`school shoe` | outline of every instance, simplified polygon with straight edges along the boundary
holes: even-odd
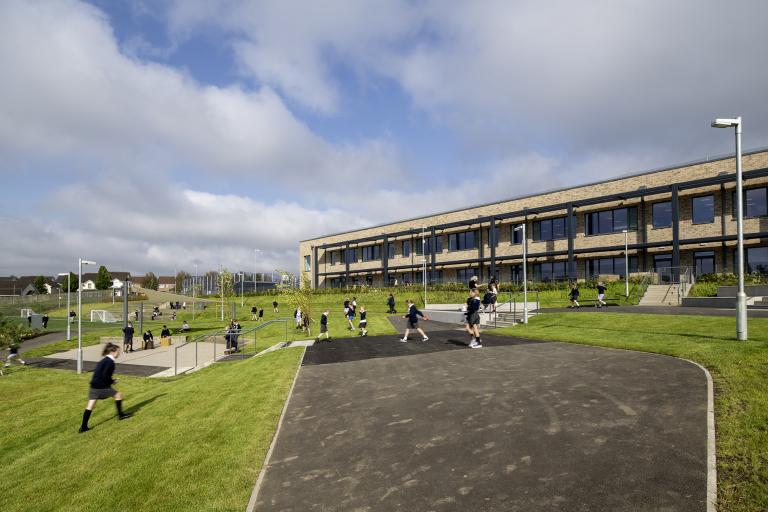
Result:
[[[407,338],[403,338],[398,340],[401,341],[399,342],[405,343],[409,340]]]
[[[78,433],[84,433],[90,430],[90,428],[86,427],[85,428],[81,427],[78,429]]]
[[[482,344],[478,342],[475,340],[474,340],[469,344],[469,348],[475,349],[476,348],[482,348]]]
[[[429,338],[427,337],[423,337],[422,341],[427,342],[425,341],[429,341]]]
[[[131,413],[124,413],[120,415],[119,415],[118,419],[120,420],[124,420],[132,417],[134,415]]]

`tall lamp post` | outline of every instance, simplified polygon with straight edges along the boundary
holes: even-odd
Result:
[[[527,245],[526,224],[524,223],[515,228],[514,227],[515,231],[521,231],[522,236],[523,250],[523,272],[524,294],[524,315],[523,320],[524,324],[528,324],[528,312],[527,289]]]
[[[192,298],[193,322],[195,319],[195,313],[196,307],[195,300],[195,296],[196,290],[195,292],[197,282],[198,266],[196,263],[194,266],[195,270],[195,274],[193,279],[192,294]]]
[[[77,361],[77,373],[81,375],[83,366],[82,347],[82,290],[83,286],[82,277],[82,269],[83,265],[96,265],[96,262],[81,259],[80,257],[78,264],[78,268],[79,272],[78,277],[78,309],[77,313],[78,325],[78,338]]]
[[[628,231],[629,230],[625,229],[621,231],[624,235],[625,241],[625,297],[628,298],[629,296],[629,271],[628,248]]]
[[[69,315],[70,310],[71,306],[70,307],[71,277],[71,271],[66,273],[60,273],[56,275],[61,276],[67,276],[67,283],[68,287],[67,294],[67,309],[66,313],[67,327],[67,341],[71,341],[71,325]]]
[[[737,340],[742,341],[747,340],[748,333],[747,324],[747,317],[746,296],[744,286],[744,257],[743,234],[743,196],[742,173],[741,138],[742,130],[742,118],[739,116],[735,118],[718,118],[712,121],[711,126],[715,128],[735,128],[736,163],[737,229],[737,272],[738,280],[737,303]]]
[[[225,302],[224,297],[224,275],[222,271],[222,267],[220,263],[219,273],[220,279],[220,284],[221,306],[221,320],[223,323],[224,319],[224,306]]]
[[[240,274],[241,294],[241,308],[244,307],[244,272],[241,271],[239,274]]]
[[[426,227],[422,226],[422,245],[423,267],[423,274],[424,296],[424,304],[425,308],[428,305],[427,300],[427,256],[426,249],[425,228]]]

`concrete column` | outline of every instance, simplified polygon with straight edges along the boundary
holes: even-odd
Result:
[[[389,279],[388,278],[388,261],[389,245],[388,236],[384,235],[382,246],[382,280],[383,278],[382,286],[388,286]]]

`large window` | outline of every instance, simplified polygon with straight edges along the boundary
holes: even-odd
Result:
[[[637,207],[627,207],[623,208],[587,213],[585,215],[585,229],[586,235],[592,235],[621,232],[624,230],[632,231],[637,229]]]
[[[388,259],[392,259],[395,258],[395,249],[396,251],[395,244],[393,243],[389,243],[388,246]]]
[[[714,223],[714,195],[706,195],[692,198],[692,224],[699,224]]]
[[[767,186],[762,188],[755,188],[744,190],[744,199],[743,203],[744,217],[747,218],[761,217],[768,216],[768,190]],[[734,190],[732,194],[732,202],[733,206],[732,210],[734,218],[736,215],[736,194]]]
[[[768,247],[753,247],[751,248],[745,248],[745,270],[749,273],[755,273],[768,274]],[[734,263],[736,258],[734,257]]]
[[[549,219],[533,222],[533,237],[534,241],[544,241],[562,239],[566,237],[566,217],[560,217],[562,218]]]
[[[510,238],[513,245],[523,244],[522,243],[523,232],[522,228],[520,229],[514,229],[522,226],[522,224],[518,225],[511,225],[511,234]]]
[[[423,243],[421,237],[414,240],[414,251],[416,255],[422,255],[422,247],[424,244],[427,254],[440,253],[443,251],[443,236],[435,236],[434,242],[432,236],[427,236],[424,241],[427,243]]]
[[[372,261],[377,260],[381,258],[381,245],[373,245],[361,248],[362,258],[363,261]]]
[[[443,275],[443,270],[438,270],[433,271],[427,270],[427,278],[428,284],[437,284],[442,283]],[[423,270],[420,272],[414,272],[414,283],[423,283],[423,275],[424,277]]]
[[[307,255],[305,256],[304,257],[304,270],[305,272],[309,272],[311,269],[311,264],[310,257],[311,256]]]
[[[567,262],[563,261],[551,262],[537,263],[533,265],[534,280],[545,282],[555,280],[567,278]]]
[[[468,250],[477,248],[477,231],[465,231],[467,232],[456,233],[448,235],[448,241],[449,251],[455,251]]]
[[[460,269],[456,270],[456,278],[457,282],[468,283],[471,278],[477,276],[477,269],[471,268],[464,269]]]
[[[348,263],[353,263],[357,262],[357,258],[356,249],[354,248],[348,248],[347,250],[346,248],[346,253],[345,262]]]
[[[671,202],[667,201],[665,202],[660,202],[652,204],[652,223],[654,229],[667,228],[672,226],[672,209]]]
[[[625,269],[625,257],[616,257],[614,258],[603,258],[586,260],[586,271],[588,276],[592,277],[596,277],[600,275],[616,275],[623,276],[626,274]],[[629,261],[630,273],[638,271],[638,260],[636,256],[630,256]]]
[[[339,288],[345,286],[346,282],[345,277],[340,277],[336,278],[332,278],[330,280],[329,279],[331,288]]]
[[[402,242],[402,256],[404,257],[408,257],[410,256],[411,244],[410,240],[406,240]]]
[[[330,251],[330,263],[331,265],[335,265],[339,259],[339,255],[338,255],[337,251]]]
[[[715,273],[715,261],[714,250],[707,250],[703,251],[694,251],[694,257],[695,275],[711,274]]]

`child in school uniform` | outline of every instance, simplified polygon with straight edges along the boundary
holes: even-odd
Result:
[[[115,366],[115,360],[120,354],[120,347],[111,343],[107,343],[102,354],[104,356],[95,369],[90,384],[87,407],[84,412],[79,433],[83,433],[89,431],[88,422],[97,401],[111,397],[114,398],[118,414],[118,419],[123,420],[131,417],[132,414],[123,412],[122,407],[123,394],[111,387],[116,381],[113,377]]]
[[[368,331],[367,330],[367,313],[364,306],[360,306],[360,318],[358,327],[359,327],[361,336],[367,336]]]
[[[331,341],[328,329],[328,319],[329,309],[325,309],[321,316],[320,323],[320,332],[316,339],[316,342],[319,342],[324,333],[326,338],[327,343]]]

